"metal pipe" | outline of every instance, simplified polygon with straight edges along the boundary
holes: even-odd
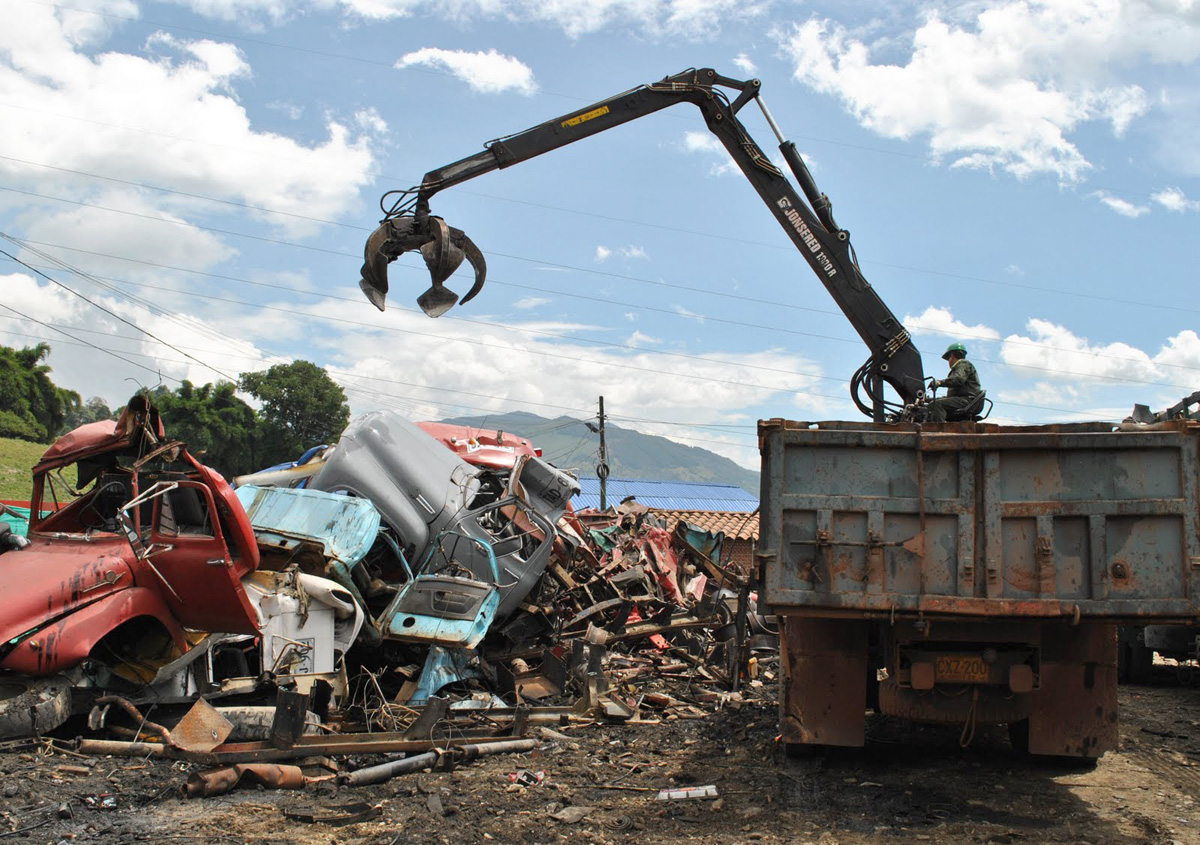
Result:
[[[533,750],[538,746],[538,739],[515,739],[496,742],[465,744],[454,750],[455,758],[461,761],[472,760],[480,757],[506,753],[516,753]]]
[[[411,757],[357,770],[339,778],[339,782],[345,786],[360,786],[381,783],[399,775],[421,770],[434,765],[442,754],[450,754],[456,762],[463,762],[490,755],[506,753],[516,753],[533,750],[539,744],[537,739],[515,739],[495,742],[466,744],[444,751],[432,751]]]
[[[166,749],[163,745],[140,742],[126,742],[105,740],[79,739],[76,749],[77,753],[99,756],[114,756],[137,757],[156,756],[164,754]]]
[[[420,770],[435,764],[439,756],[439,752],[433,751],[357,770],[339,778],[341,785],[353,787],[382,783],[396,776]]]

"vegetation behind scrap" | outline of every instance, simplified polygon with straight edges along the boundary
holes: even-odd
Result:
[[[162,384],[147,390],[160,411],[170,438],[184,440],[193,454],[228,477],[293,459],[313,444],[334,443],[350,419],[344,391],[319,366],[303,360],[276,365],[264,371],[240,374],[238,384],[226,381],[197,385],[185,380],[173,389]],[[29,494],[29,469],[52,440],[83,424],[116,417],[122,408],[110,408],[100,396],[84,401],[78,393],[55,385],[47,360],[52,348],[46,343],[21,349],[0,347],[0,498],[25,500]],[[245,394],[260,407],[254,408],[238,394]]]

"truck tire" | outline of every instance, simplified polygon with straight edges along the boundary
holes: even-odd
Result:
[[[0,676],[0,740],[13,739],[39,735],[62,725],[71,714],[71,683],[61,675],[48,678],[29,678],[22,676]]]
[[[972,700],[972,689],[966,686],[960,695],[948,695],[936,689],[925,692],[900,687],[896,680],[888,678],[879,685],[879,711],[886,715],[916,722],[943,724],[962,724],[970,715]],[[980,687],[980,695],[975,705],[975,721],[979,724],[1000,724],[1017,722],[1030,716],[1031,702],[1029,695],[999,694],[1005,691],[993,687]]]

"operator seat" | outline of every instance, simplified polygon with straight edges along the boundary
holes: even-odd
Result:
[[[947,422],[979,421],[986,418],[990,414],[992,403],[986,399],[986,391],[981,390],[972,402],[960,409],[947,411],[946,418]],[[986,401],[988,405],[987,412],[980,414]]]

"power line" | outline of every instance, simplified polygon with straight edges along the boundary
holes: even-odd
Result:
[[[95,349],[134,366],[152,373],[156,370],[130,360],[115,352],[75,337],[69,333],[22,312],[0,301],[0,306],[6,309],[21,318],[45,327],[64,335],[79,345]],[[177,381],[178,379],[171,379]]]
[[[623,344],[523,327],[518,327],[456,315],[443,317],[443,319],[484,326],[531,335],[537,335],[575,342],[628,350],[644,354],[682,358],[726,366],[762,370],[801,377],[845,383],[843,378],[796,370],[787,370],[752,364],[732,362],[696,355],[690,355],[641,347],[630,344]],[[1068,371],[1058,367],[1042,367],[1031,364],[1017,364],[1005,361],[997,361],[976,356],[976,360],[1004,365],[1019,369],[1034,371],[1050,372],[1059,375],[1074,375],[1101,381],[1107,381],[1122,384],[1134,384],[1169,387],[1180,389],[1190,389],[1190,386],[1163,382],[1156,382],[1119,376]],[[125,284],[177,293],[198,298],[270,310],[277,310],[292,314],[305,312],[296,312],[276,307],[202,294],[188,290],[181,290],[165,286],[119,280],[112,280]],[[125,259],[120,256],[107,255],[44,242],[35,242],[44,245],[73,250],[120,260],[127,260],[135,263],[152,264],[134,259]],[[293,289],[282,286],[231,277],[222,277],[247,284],[283,290],[295,293]],[[430,336],[426,333],[392,327],[384,327],[377,324],[340,320],[351,324]],[[348,302],[358,302],[358,298],[350,298],[310,291],[300,291],[315,297]],[[1090,353],[1092,357],[1099,357],[1139,364],[1150,363],[1146,361],[1106,355],[1102,353]],[[610,366],[614,363],[575,356],[557,356],[567,357],[573,360]],[[835,399],[839,397],[809,391],[795,390],[799,394]],[[772,330],[787,333],[799,333],[792,330],[760,325],[752,326],[761,330]],[[1044,345],[1036,346],[1060,353],[1071,353],[1072,351]],[[1165,364],[1169,367],[1196,371],[1200,369],[1183,365]],[[397,310],[413,313],[417,313],[415,309],[397,305],[393,307]],[[690,378],[708,380],[710,378],[691,374],[680,374]],[[829,336],[827,339],[855,343],[859,342]],[[760,384],[751,386],[781,390],[785,389]],[[402,265],[403,269],[419,272],[419,268]],[[551,354],[525,349],[530,354]],[[1058,410],[1071,413],[1070,409],[1059,409],[1047,408],[1047,410]],[[186,272],[194,272],[183,268],[170,268]],[[490,344],[464,339],[464,342]],[[710,379],[716,383],[728,380]],[[1025,346],[1034,346],[1034,344],[1013,344]],[[334,321],[338,318],[326,318]]]
[[[325,367],[327,372],[349,379],[362,379],[423,389],[473,396],[545,407],[570,413],[580,413],[590,409],[584,408],[575,408],[547,403],[541,403],[518,399],[407,382],[375,376],[371,376]],[[680,423],[670,421],[628,416],[620,416],[615,418],[631,422],[639,422],[647,424],[709,429],[736,429],[742,427],[731,424],[714,424]],[[1094,414],[1068,409],[1011,402],[1004,404],[1031,409],[1072,414],[1094,419]],[[261,349],[253,344],[247,344],[259,351],[262,357],[246,356],[239,356],[233,353],[215,353],[230,357],[241,357],[246,360],[259,361],[263,358],[279,358],[283,359],[287,357]],[[120,337],[111,333],[97,330],[77,329],[75,330]],[[436,404],[433,400],[408,397],[414,401]],[[230,342],[247,343],[224,335],[219,335]],[[315,319],[315,316],[302,312],[288,312]],[[361,391],[370,395],[384,396],[389,394],[367,391]],[[475,410],[491,410],[465,405],[459,406]],[[840,397],[817,394],[807,394],[836,399]],[[213,298],[198,294],[193,294],[203,298]]]
[[[841,312],[791,304],[672,283],[657,279],[643,278],[571,265],[554,263],[542,260],[492,251],[491,255],[544,266],[581,272],[617,279],[727,298],[745,303],[760,304],[775,308],[780,307],[838,317],[843,316]],[[254,235],[248,233],[203,226],[185,221],[170,220],[151,215],[87,203],[80,201],[13,188],[0,185],[0,189],[27,195],[140,218],[158,222],[164,222],[237,237],[241,237],[268,243],[347,257],[357,258],[356,254],[338,250],[332,250],[294,242]],[[706,315],[697,316],[722,323],[757,329],[763,329],[827,340],[858,344],[858,340],[805,332],[799,330],[765,326]],[[519,288],[554,295],[618,304],[611,301],[584,295],[492,280],[494,284]],[[992,342],[997,339],[988,336],[956,333],[933,328],[924,330],[944,335]],[[1128,383],[1142,383],[1152,385],[1163,385],[1164,383],[1130,380],[1119,377],[1095,375],[1086,373],[1065,373],[1081,376]],[[1160,307],[1178,311],[1195,311],[1200,314],[1200,309],[1174,308],[1167,305],[1152,305],[1112,298],[1087,295],[1091,298],[1103,299],[1120,304],[1145,304],[1149,307]],[[1057,352],[1071,351],[1048,345],[1024,341],[1006,341],[1014,345],[1045,349]],[[623,306],[678,316],[684,316],[667,309],[630,303],[618,303]],[[970,279],[970,277],[896,265],[885,265],[917,272],[956,278]],[[1088,353],[1095,357],[1140,364],[1148,363],[1141,360],[1098,353]],[[1163,364],[1160,366],[1197,371],[1200,369],[1179,364]],[[1031,365],[1021,365],[1028,369],[1062,372],[1056,368],[1042,368]],[[824,379],[834,378],[815,374],[799,372],[795,374]],[[633,347],[652,354],[679,354]],[[347,224],[338,224],[364,231],[368,229]],[[1034,286],[1016,285],[1030,290],[1042,290]],[[104,256],[121,260],[137,261],[117,256]],[[990,363],[1007,363],[981,358],[977,358]],[[331,298],[346,299],[323,294],[313,294]],[[71,249],[70,247],[42,243],[60,248]],[[251,284],[270,285],[242,280],[237,280]],[[407,270],[416,270],[406,265],[398,265]],[[186,272],[197,272],[181,268],[171,268]],[[1184,387],[1179,385],[1166,384],[1163,386]],[[977,277],[974,281],[990,281]],[[923,328],[917,324],[912,328]]]
[[[1149,302],[1067,290],[928,269],[867,259],[860,263],[945,278],[1046,293],[1050,293],[1118,304],[1173,311],[1200,313],[1200,309],[1164,303]],[[650,279],[574,265],[551,262],[544,260],[490,250],[488,255],[554,268],[586,273],[599,276],[727,298],[739,301],[842,317],[841,312],[792,304],[667,282],[660,279]],[[136,217],[149,220],[194,228],[205,231],[301,249],[348,257],[357,258],[357,254],[333,250],[236,231],[209,227],[181,220],[171,220],[154,216],[1,185],[0,190]],[[366,232],[370,230],[366,227],[299,215],[161,188],[130,183],[151,189],[219,202],[267,213],[279,214]],[[791,253],[795,250],[788,246],[724,237],[724,239],[756,246],[768,247]],[[691,230],[674,230],[707,238],[721,238],[722,236]],[[639,221],[607,218],[638,226],[654,225]],[[80,171],[69,171],[102,179],[110,178]],[[993,340],[987,337],[976,335],[963,335],[970,339]],[[569,209],[546,206],[555,210],[583,214]],[[954,333],[932,328],[935,333],[950,335]],[[475,194],[496,199],[495,195]]]
[[[425,405],[437,408],[458,408],[490,414],[495,413],[494,409],[485,408],[457,403],[442,402],[418,397],[408,397],[362,389],[353,385],[341,384],[342,389],[347,393],[368,397],[374,403],[382,406],[402,409]],[[758,449],[757,444],[740,444],[735,442],[674,435],[674,439],[688,442],[713,444],[742,449]],[[119,359],[152,373],[159,374],[156,370],[125,358],[106,348],[76,338],[64,344],[93,348],[111,354]],[[659,420],[643,420],[647,423],[682,428],[709,428],[703,425]],[[522,436],[532,439],[578,422],[574,420],[548,429],[523,432]],[[149,359],[158,363],[187,363],[184,361],[167,359],[144,353],[127,352],[126,354]],[[0,328],[0,333],[12,336],[43,340],[37,336]],[[9,308],[22,317],[71,337],[68,333]],[[756,437],[754,430],[743,433],[730,432],[733,436]],[[171,376],[162,376],[180,384],[184,380]],[[342,372],[325,368],[327,372],[337,375],[348,375]],[[421,385],[421,389],[437,389]],[[621,418],[630,420],[636,418]]]
[[[95,308],[108,314],[114,318],[195,362],[232,381],[234,380],[220,370],[205,363],[194,356],[177,349],[151,332],[124,318],[107,308],[89,299],[65,284],[40,271],[4,250],[0,248],[0,253],[21,264],[39,276],[74,295]],[[34,249],[1,231],[0,237],[32,252],[42,258],[59,264],[64,268],[86,277],[83,273],[38,250]]]

